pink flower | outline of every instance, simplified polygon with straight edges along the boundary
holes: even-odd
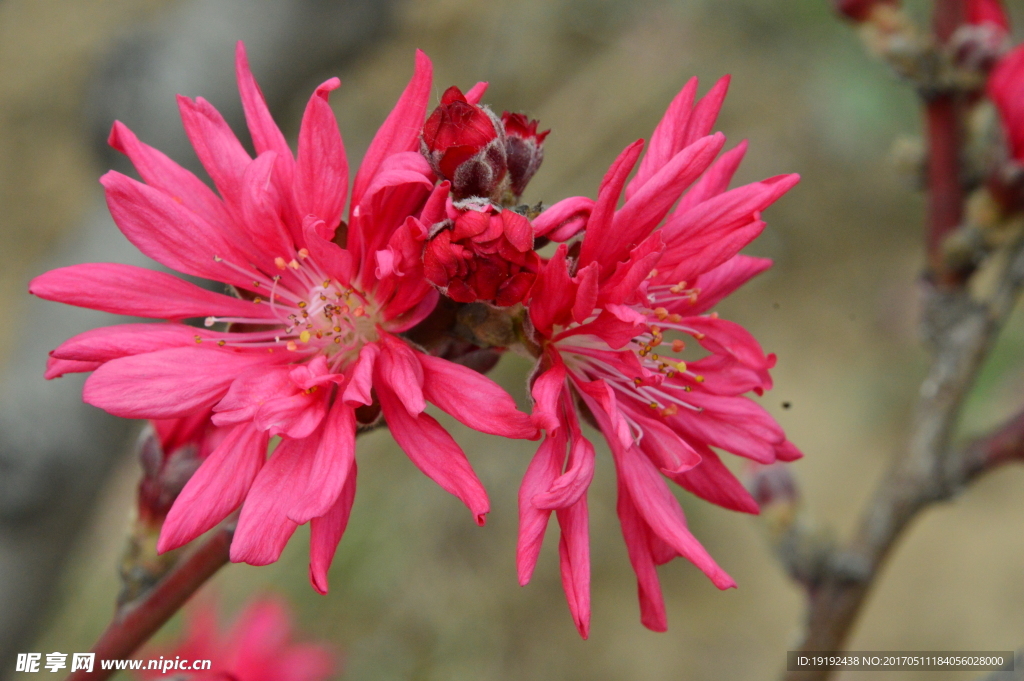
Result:
[[[334,78],[319,86],[306,107],[295,156],[272,119],[239,44],[236,75],[257,158],[251,158],[214,108],[203,99],[178,98],[185,129],[220,195],[155,149],[142,144],[122,123],[115,123],[109,142],[131,158],[145,184],[111,171],[102,178],[112,216],[124,235],[149,257],[181,273],[227,283],[238,296],[210,292],[169,274],[118,264],[85,264],[51,271],[34,280],[29,291],[43,298],[115,313],[169,320],[163,324],[127,324],[77,335],[55,350],[47,375],[94,370],[83,391],[84,401],[126,418],[182,419],[212,410],[212,423],[228,431],[184,488],[167,517],[158,547],[161,552],[183,545],[221,522],[241,505],[230,559],[260,566],[276,560],[298,525],[311,522],[310,578],[316,590],[327,591],[327,570],[347,523],[355,492],[354,438],[357,428],[384,418],[396,441],[423,472],[464,502],[482,525],[489,499],[461,448],[425,409],[428,401],[474,429],[508,437],[535,437],[536,430],[499,386],[473,370],[421,352],[400,336],[430,314],[439,298],[422,271],[422,235],[444,209],[446,194],[418,149],[431,83],[431,62],[419,52],[413,78],[371,144],[352,184],[347,224],[341,220],[349,193],[347,156],[327,97],[340,83]],[[206,317],[206,328],[196,329],[179,321]],[[282,438],[268,461],[266,451],[272,437]]]
[[[720,133],[709,135],[725,95],[729,79],[721,80],[694,106],[695,78],[675,98],[656,130],[632,181],[625,183],[641,155],[642,140],[626,147],[602,181],[596,202],[578,197],[556,204],[533,221],[537,234],[569,239],[585,221],[585,234],[571,245],[563,244],[541,269],[527,299],[535,352],[540,358],[532,388],[535,421],[547,434],[527,471],[520,492],[520,532],[517,561],[521,584],[530,580],[550,514],[555,510],[561,530],[559,549],[562,579],[572,615],[582,636],[588,635],[590,608],[587,491],[595,470],[593,445],[581,434],[580,417],[594,422],[610,445],[618,476],[618,512],[630,559],[638,578],[642,623],[653,630],[666,629],[666,615],[655,567],[679,555],[692,561],[720,588],[734,587],[734,582],[689,531],[682,510],[665,481],[666,477],[699,497],[733,510],[757,514],[757,504],[718,458],[713,446],[764,464],[801,456],[771,416],[744,393],[771,388],[769,370],[776,362],[743,327],[708,312],[715,304],[769,266],[771,261],[737,254],[765,228],[760,213],[799,181],[797,175],[785,175],[726,191],[747,147],[745,142],[718,157],[725,140]],[[684,337],[696,340],[708,355],[695,361],[683,362]],[[626,202],[617,209],[624,188]]]
[[[169,663],[179,660],[190,665],[198,661],[209,660],[212,668],[193,672],[170,667],[166,670],[146,670],[139,675],[143,679],[178,679],[182,681],[323,681],[329,677],[336,665],[334,656],[327,646],[320,644],[292,642],[292,624],[286,604],[280,599],[265,597],[251,603],[237,618],[229,631],[222,635],[218,630],[216,612],[211,605],[202,605],[190,610],[183,639],[169,650],[147,652],[146,659],[162,658]]]
[[[1020,45],[1009,52],[997,62],[990,76],[987,86],[987,94],[998,109],[1007,139],[1010,157],[1019,163],[1024,163],[1024,45]]]

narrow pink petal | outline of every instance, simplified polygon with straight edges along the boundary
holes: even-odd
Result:
[[[223,198],[231,205],[237,202],[242,176],[251,159],[220,113],[207,101],[201,97],[194,100],[178,95],[179,110],[185,130],[200,161]]]
[[[775,364],[769,361],[755,337],[741,325],[731,321],[711,316],[685,317],[687,327],[704,336],[698,336],[701,346],[715,354],[728,354],[748,366],[756,368],[769,368]]]
[[[178,319],[213,316],[271,318],[269,307],[207,290],[169,274],[130,265],[109,263],[86,263],[52,270],[33,279],[29,287],[29,293],[45,299],[116,314],[163,319]]]
[[[556,511],[561,531],[559,547],[560,570],[563,587],[575,625],[583,639],[588,639],[591,612],[590,589],[589,521],[586,497],[582,497],[570,507]]]
[[[268,436],[248,424],[235,426],[222,442],[205,460],[185,485],[168,514],[161,530],[157,551],[162,553],[184,545],[215,526],[241,505],[266,457]]]
[[[683,147],[681,143],[684,137],[687,124],[692,114],[693,104],[698,84],[697,78],[693,76],[673,99],[653,133],[646,153],[634,178],[626,188],[627,200],[637,191]]]
[[[222,202],[211,189],[191,172],[183,168],[158,150],[143,143],[120,121],[115,121],[108,139],[109,146],[127,155],[144,181],[150,186],[160,189],[211,224],[229,224],[231,220],[230,215]]]
[[[576,279],[578,287],[572,309],[573,318],[576,322],[581,324],[594,313],[599,294],[598,281],[600,269],[597,263],[592,263],[578,272]]]
[[[488,87],[489,83],[487,82],[478,82],[466,92],[464,96],[466,100],[469,104],[478,104],[484,95]]]
[[[565,241],[573,236],[580,230],[584,228],[595,204],[593,200],[587,197],[572,197],[562,200],[545,209],[533,222],[536,237],[547,236],[557,242]]]
[[[478,431],[504,437],[532,439],[537,437],[537,429],[532,424],[529,416],[519,411],[513,399],[496,383],[479,373],[467,367],[419,352],[413,353],[422,365],[424,397],[429,401],[467,426]]]
[[[623,448],[613,447],[619,477],[626,485],[640,515],[654,533],[679,554],[691,562],[706,574],[720,590],[737,586],[732,579],[715,561],[688,529],[681,507],[652,463],[635,447]]]
[[[739,251],[759,236],[765,227],[765,223],[756,218],[723,234],[719,232],[711,234],[695,235],[689,238],[679,237],[677,241],[679,245],[673,247],[672,251],[666,253],[659,262],[662,267],[661,273],[668,281],[679,282],[691,282],[701,275],[712,270],[737,255]]]
[[[302,524],[327,513],[334,505],[346,484],[348,476],[354,465],[356,421],[353,408],[339,400],[334,403],[327,415],[322,436],[315,452],[305,495],[298,496],[297,503],[288,511],[288,515],[295,523]]]
[[[482,525],[489,510],[489,502],[485,491],[462,450],[436,420],[424,413],[412,415],[387,382],[382,379],[377,385],[377,392],[386,422],[395,440],[417,467],[444,489],[459,498],[471,510],[478,524]],[[378,366],[378,379],[382,369]]]
[[[224,394],[237,375],[244,370],[269,362],[266,353],[254,354],[237,353],[199,347],[170,349],[112,360],[99,367],[86,382],[83,391],[83,400],[112,414],[126,418],[147,418],[156,419],[185,417],[198,410],[211,408]]]
[[[743,396],[720,396],[697,390],[686,394],[687,402],[702,409],[697,415],[684,414],[671,417],[669,421],[673,428],[693,441],[701,441],[766,465],[775,461],[775,448],[786,440],[783,430],[769,413],[753,400]]]
[[[538,332],[543,336],[549,336],[554,325],[565,321],[573,308],[575,287],[569,277],[567,260],[568,246],[562,243],[551,258],[541,269],[529,294],[528,309],[531,320]]]
[[[424,371],[417,359],[419,353],[415,353],[402,341],[390,335],[386,335],[381,338],[380,345],[382,349],[376,366],[377,374],[394,392],[408,411],[410,415],[414,416],[423,412],[426,406],[423,391]]]
[[[518,494],[519,522],[516,561],[519,584],[525,586],[530,580],[536,565],[551,511],[538,508],[533,504],[533,498],[547,490],[560,473],[564,461],[567,438],[565,428],[551,429],[538,449],[527,469]]]
[[[287,517],[287,511],[305,490],[305,486],[320,437],[320,433],[298,440],[286,438],[282,440],[255,479],[243,505],[230,551],[231,562],[245,562],[251,565],[266,565],[276,561],[298,525]]]
[[[319,593],[324,594],[328,592],[327,574],[334,557],[338,545],[346,529],[354,499],[356,487],[357,468],[354,458],[344,477],[344,485],[333,506],[322,516],[311,519],[309,576],[311,583]]]
[[[681,140],[680,148],[691,144],[698,139],[709,134],[714,125],[726,97],[731,80],[729,74],[720,78],[717,82],[693,108],[693,113],[687,123],[685,135]]]
[[[176,347],[187,347],[195,345],[197,336],[208,337],[210,333],[205,330],[181,324],[131,324],[93,329],[77,335],[66,341],[49,354],[56,358],[101,363],[117,358]]]
[[[685,314],[690,315],[705,312],[754,277],[770,268],[772,264],[771,259],[754,257],[743,255],[736,255],[713,269],[700,275],[694,284],[699,291],[696,303],[685,306]],[[683,309],[677,308],[672,312],[683,312]]]
[[[745,155],[748,145],[747,141],[743,140],[734,148],[723,154],[715,162],[692,188],[683,197],[674,211],[683,212],[702,202],[720,194],[727,190],[729,184]]]
[[[588,221],[579,258],[579,267],[583,267],[595,261],[599,262],[603,271],[612,269],[614,262],[607,258],[612,251],[605,244],[616,238],[611,233],[611,226],[619,199],[626,179],[634,167],[642,151],[643,141],[639,140],[625,148],[609,168],[600,185],[597,201]]]
[[[45,380],[50,380],[61,377],[70,373],[83,373],[93,371],[103,363],[85,361],[61,359],[50,356],[47,360],[44,376]]]
[[[301,216],[313,214],[323,220],[332,232],[340,221],[347,196],[348,182],[348,165],[345,149],[335,116],[328,102],[328,93],[341,85],[336,77],[319,86],[307,104],[299,135],[297,165],[294,186],[296,205]]]
[[[550,352],[545,359],[551,359],[551,368],[545,371],[536,377],[531,388],[531,393],[534,404],[531,417],[538,427],[550,433],[563,426],[561,412],[560,397],[565,387],[566,369],[556,352]]]
[[[142,253],[168,267],[183,273],[214,280],[249,286],[251,281],[215,259],[220,258],[242,261],[238,248],[228,243],[221,229],[208,223],[161,190],[146,185],[111,170],[100,179],[106,191],[106,201],[112,217],[120,230]]]
[[[247,166],[241,180],[239,191],[239,202],[240,210],[246,229],[246,233],[254,248],[247,249],[253,261],[272,271],[274,257],[285,257],[290,260],[294,249],[292,236],[281,218],[281,198],[272,181],[272,175],[278,154],[272,150],[263,153]]]
[[[743,485],[725,466],[710,447],[698,445],[702,460],[699,466],[670,475],[671,479],[688,491],[710,502],[728,509],[746,513],[759,514],[759,508],[757,503]]]
[[[725,136],[719,133],[699,140],[681,150],[663,167],[646,182],[615,214],[599,252],[616,262],[627,254],[631,248],[647,237],[663,218],[685,189],[706,170],[725,143]]]
[[[373,401],[371,393],[373,378],[373,371],[375,363],[380,352],[379,344],[373,343],[366,345],[361,349],[348,384],[344,389],[343,400],[346,404],[357,404],[370,405]]]
[[[803,453],[792,443],[787,440],[780,445],[777,445],[775,450],[777,459],[781,461],[789,462],[797,460],[803,457]]]
[[[375,177],[380,166],[387,157],[397,152],[418,150],[420,132],[425,119],[432,78],[432,65],[428,57],[421,51],[417,50],[415,71],[411,80],[403,92],[396,105],[376,134],[367,151],[354,180],[351,205],[355,207],[361,204],[365,192]]]
[[[291,187],[295,162],[290,148],[284,136],[272,118],[262,93],[250,69],[244,45],[240,40],[236,45],[236,77],[247,124],[257,154],[262,154],[267,151],[273,151],[277,154],[275,169],[280,178],[282,187]]]
[[[578,503],[585,495],[593,478],[596,460],[594,446],[582,435],[575,407],[568,391],[564,390],[561,397],[562,409],[570,437],[570,450],[565,472],[555,479],[547,490],[536,495],[532,500],[535,506],[542,509],[566,509]]]
[[[308,216],[304,218],[303,233],[306,245],[313,259],[325,274],[344,285],[350,285],[354,273],[354,260],[350,251],[337,245],[327,238],[328,231],[325,223],[321,220]]]
[[[641,610],[641,621],[644,626],[654,631],[663,632],[667,630],[667,619],[664,602],[651,545],[651,535],[650,530],[638,511],[627,486],[620,475],[618,482],[617,512],[631,564],[637,576],[639,601]]]

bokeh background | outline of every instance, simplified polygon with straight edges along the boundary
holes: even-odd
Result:
[[[296,84],[297,98],[278,112],[292,135],[305,99],[321,76],[340,75],[344,86],[332,98],[353,161],[360,156],[411,74],[413,50],[422,47],[435,61],[435,90],[487,80],[492,108],[526,111],[551,130],[544,164],[525,198],[550,203],[570,194],[594,195],[603,172],[623,146],[650,133],[668,102],[692,74],[700,77],[702,93],[723,74],[733,74],[732,88],[718,124],[733,144],[747,137],[752,144],[738,182],[795,170],[804,181],[766,214],[770,227],[748,252],[773,258],[776,267],[721,305],[720,313],[747,326],[778,359],[775,390],[761,399],[807,456],[793,466],[810,516],[845,537],[894,450],[899,449],[926,359],[916,334],[922,205],[914,176],[893,162],[893,141],[919,134],[916,96],[862,51],[854,31],[833,17],[825,0],[407,0],[394,5],[389,29],[357,52]],[[635,585],[615,515],[614,470],[603,448],[592,492],[593,623],[590,641],[579,641],[560,590],[554,536],[550,535],[532,584],[519,588],[514,569],[517,485],[536,445],[481,436],[447,420],[492,496],[487,526],[478,528],[462,506],[416,470],[382,431],[358,441],[359,487],[349,529],[339,548],[326,598],[307,585],[306,528],[301,528],[278,563],[264,568],[230,565],[211,582],[226,613],[233,614],[256,591],[282,593],[296,606],[303,637],[329,640],[343,655],[345,680],[703,680],[775,678],[800,632],[803,599],[772,556],[758,521],[680,495],[694,533],[739,583],[739,589],[719,593],[696,568],[680,559],[660,569],[671,629],[658,635],[640,626]],[[84,121],[91,80],[111,49],[142,26],[152,30],[184,4],[181,0],[1,0],[0,5],[0,294],[0,358],[32,328],[24,293],[35,262],[71,233],[99,196],[98,177],[105,169]],[[922,514],[898,545],[848,643],[853,650],[1009,650],[1024,644],[1024,470],[1009,468],[982,480],[953,502]],[[85,532],[65,549],[73,556],[45,609],[45,628],[28,651],[86,651],[107,623],[118,587],[116,572],[139,466],[125,454],[106,483]],[[1016,314],[992,356],[960,426],[964,436],[982,431],[1024,405],[1024,320]],[[525,361],[509,355],[492,374],[525,405]],[[969,679],[976,673],[874,673],[873,679]],[[231,74],[233,37],[205,68]],[[167,641],[181,626],[177,617],[158,637]],[[1009,3],[1013,17],[1024,19],[1024,2]],[[65,338],[33,338],[49,348]]]

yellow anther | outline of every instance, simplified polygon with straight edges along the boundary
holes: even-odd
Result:
[[[297,303],[297,306],[301,309],[307,307],[307,303],[305,301],[301,301]]]
[[[663,320],[668,317],[669,313],[667,309],[663,307],[659,307],[654,310],[655,317],[656,315],[659,320]]]
[[[198,344],[202,343],[202,338],[198,335],[197,334],[194,338],[195,342]]]
[[[331,281],[332,280],[328,279],[324,281],[322,285],[324,289],[325,289],[329,288]]]
[[[286,347],[289,351],[293,351],[293,352],[297,350],[297,345],[293,342],[295,341],[288,341]]]
[[[342,342],[342,337],[340,336],[336,336],[334,339],[334,343],[339,344]]]
[[[698,383],[703,383],[704,381],[704,376],[702,375],[695,375],[694,380]]]
[[[674,353],[678,353],[685,349],[685,342],[679,339],[677,339],[672,341],[672,350]]]
[[[319,297],[321,301],[327,301],[327,297],[325,295],[321,294],[320,295]]]
[[[299,269],[300,266],[298,262],[294,259],[292,259],[288,264],[288,266],[295,270]]]
[[[681,372],[686,372],[687,370],[687,366],[686,362],[682,361],[677,362],[679,363],[674,364],[675,368],[679,370]]]
[[[274,261],[276,267],[280,270],[284,270],[287,268],[287,264],[283,257],[277,256]]]
[[[690,392],[692,391],[692,387],[690,386],[686,386],[683,388],[685,392]]]
[[[655,353],[651,355],[651,359],[655,361],[658,361],[659,359],[659,355],[656,353]]]
[[[302,343],[308,343],[310,339],[311,335],[308,330],[305,330],[300,333],[299,338]]]
[[[634,385],[638,387],[642,385],[643,381],[641,378],[638,377],[633,379],[633,381]]]
[[[334,328],[333,326],[333,331],[337,333],[340,333],[341,331],[342,330],[340,326],[335,326]]]
[[[654,325],[650,327],[650,329],[651,333],[656,337],[662,334],[662,330],[659,326],[655,325]]]
[[[666,417],[673,416],[678,413],[678,405],[672,404],[667,407],[661,411],[661,415]]]
[[[718,319],[719,317],[718,313],[717,312],[713,312],[708,316],[712,319]]]
[[[262,302],[262,298],[257,296],[253,299],[253,303],[258,304]]]
[[[208,327],[208,328],[213,326],[214,325],[216,321],[215,317],[211,316],[207,317],[204,321],[204,326]]]
[[[649,405],[649,407],[656,410],[659,409],[659,405],[655,402],[650,402]]]
[[[358,306],[353,312],[353,316],[357,317],[361,317],[365,315],[365,310],[363,306]]]
[[[309,253],[308,249],[304,248],[301,248],[298,252],[298,256],[303,259],[307,258],[309,257]]]
[[[214,257],[214,261],[217,262],[222,262],[223,260],[223,259],[216,255]]]
[[[260,283],[259,282],[254,280],[252,283],[253,288],[258,288],[260,287]]]
[[[219,340],[217,344],[218,346],[222,347],[226,345],[226,341],[224,340]]]
[[[706,334],[700,333],[699,332],[693,335],[698,340],[703,340],[706,336]]]
[[[673,314],[669,316],[669,321],[673,323],[678,323],[682,321],[682,316],[678,314]]]

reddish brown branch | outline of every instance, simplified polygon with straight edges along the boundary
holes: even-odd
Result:
[[[78,671],[68,676],[68,681],[101,681],[113,675],[116,671],[100,669],[100,660],[127,659],[143,644],[214,574],[229,561],[229,551],[233,530],[229,528],[222,528],[182,561],[148,592],[137,601],[127,604],[118,610],[113,620],[92,650],[97,655],[93,672]]]
[[[942,244],[946,237],[960,225],[963,216],[964,192],[961,181],[961,104],[957,95],[952,92],[933,95],[926,105],[926,122],[928,142],[927,180],[928,187],[927,246],[930,267],[940,282],[947,280],[942,255]]]

